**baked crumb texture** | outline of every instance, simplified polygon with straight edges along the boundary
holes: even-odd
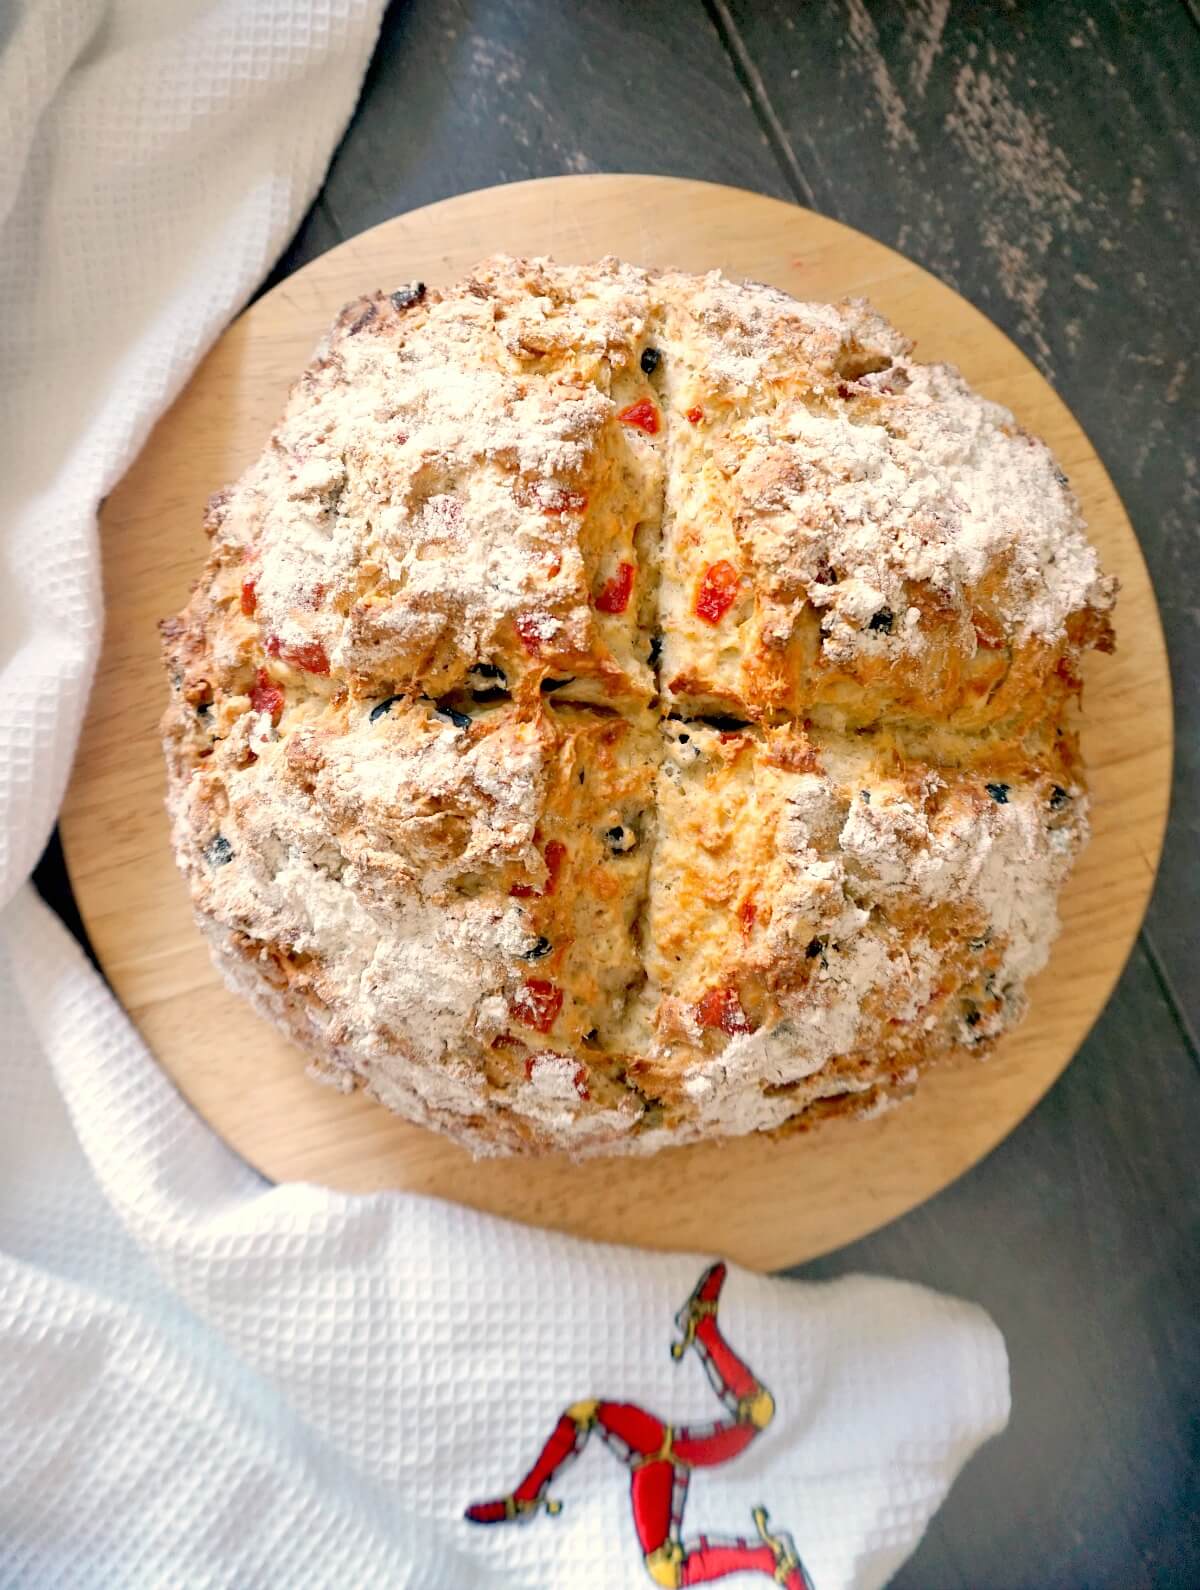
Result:
[[[497,257],[445,292],[413,284],[348,305],[299,382],[262,457],[209,507],[210,555],[188,606],[162,627],[173,693],[164,728],[176,853],[221,972],[311,1057],[313,1073],[487,1153],[649,1151],[695,1138],[799,1128],[830,1114],[873,1113],[910,1091],[922,1068],[962,1048],[982,1055],[1017,1018],[1056,929],[1055,897],[1086,834],[1086,795],[1070,716],[1085,648],[1110,648],[1114,583],[1100,572],[1067,483],[1045,447],[947,367],[913,363],[907,342],[864,303],[801,304],[763,285],[632,268],[612,258],[581,268]]]

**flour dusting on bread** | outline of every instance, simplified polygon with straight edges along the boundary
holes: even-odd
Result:
[[[1101,572],[1068,485],[1046,448],[946,367],[917,364],[905,339],[864,303],[802,304],[769,287],[602,262],[585,268],[497,257],[445,290],[414,283],[348,305],[300,379],[260,459],[209,507],[210,555],[187,607],[162,627],[173,693],[164,723],[175,850],[219,967],[311,1060],[315,1075],[457,1137],[477,1152],[643,1152],[702,1137],[803,1127],[835,1114],[873,1114],[912,1090],[923,1068],[966,1049],[983,1055],[1018,1018],[1057,928],[1056,898],[1087,832],[1085,787],[1072,720],[1083,651],[1110,648],[1114,583]]]

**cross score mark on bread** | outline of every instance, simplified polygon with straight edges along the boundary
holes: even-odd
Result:
[[[915,364],[906,341],[864,304],[802,305],[769,288],[605,262],[586,268],[497,258],[442,292],[414,284],[349,305],[297,384],[263,456],[210,506],[211,553],[187,608],[163,626],[173,694],[164,724],[176,852],[221,971],[312,1058],[314,1072],[486,1151],[646,1151],[691,1138],[806,1125],[829,1114],[869,1113],[909,1090],[921,1068],[965,1047],[983,1053],[1022,1012],[1024,984],[1048,954],[1058,890],[1086,833],[1086,800],[1070,713],[1083,649],[1109,646],[1113,584],[1100,573],[1068,487],[1045,448],[945,367]]]

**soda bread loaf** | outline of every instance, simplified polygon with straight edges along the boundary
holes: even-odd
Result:
[[[805,1125],[828,1114],[871,1113],[909,1091],[923,1068],[961,1049],[983,1054],[1022,1014],[1026,981],[1047,959],[1060,887],[1086,835],[1086,798],[1071,714],[1083,650],[1110,647],[1114,583],[1101,573],[1066,481],[1045,447],[947,367],[914,363],[907,341],[864,303],[802,304],[769,287],[604,261],[584,268],[498,257],[444,291],[414,284],[349,305],[299,380],[261,458],[209,506],[211,552],[188,605],[163,627],[172,695],[164,726],[176,855],[219,967],[311,1060],[313,1073],[487,1153],[649,1151],[688,1140]]]

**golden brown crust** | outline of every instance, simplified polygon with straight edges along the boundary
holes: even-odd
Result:
[[[348,305],[297,386],[262,458],[209,505],[210,556],[190,603],[162,628],[174,695],[163,724],[177,855],[222,971],[313,1057],[314,1071],[489,1152],[628,1150],[874,1110],[909,1090],[920,1068],[962,1048],[985,1049],[1023,1009],[1023,988],[1054,936],[1056,893],[1087,830],[1081,768],[1065,721],[1083,648],[1109,644],[1112,596],[1048,452],[946,369],[914,365],[900,336],[863,305],[799,305],[770,289],[602,262],[590,268],[496,259],[444,292],[411,285]]]

